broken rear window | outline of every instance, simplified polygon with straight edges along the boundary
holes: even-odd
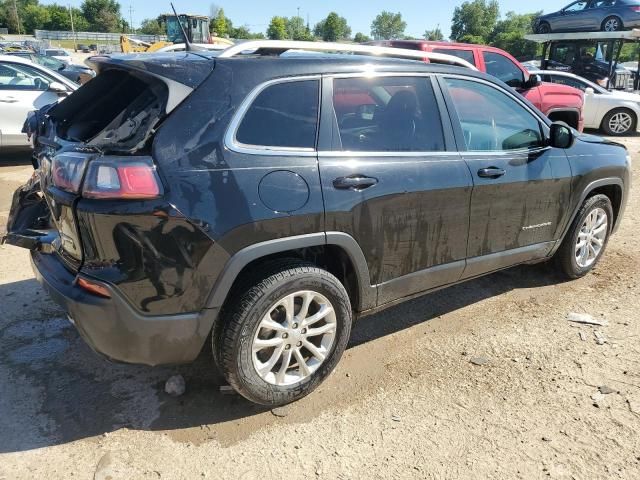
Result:
[[[149,134],[164,116],[168,95],[167,85],[156,78],[115,69],[105,71],[89,82],[64,101],[51,110],[50,116],[56,124],[56,132],[59,137],[69,141],[85,143],[90,146],[112,151],[129,151],[140,148],[145,144]]]

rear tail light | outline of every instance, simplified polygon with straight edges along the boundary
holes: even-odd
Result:
[[[640,13],[640,6],[633,6],[629,7],[635,12]]]
[[[49,168],[53,184],[58,188],[73,193],[78,193],[83,176],[87,160],[86,156],[75,156],[72,154],[60,154],[53,159]]]
[[[148,199],[160,197],[162,193],[161,183],[154,165],[150,158],[112,157],[104,157],[90,162],[84,183],[82,195],[86,198],[105,199]]]

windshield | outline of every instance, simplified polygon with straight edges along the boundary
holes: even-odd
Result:
[[[36,56],[36,62],[51,69],[56,70],[60,70],[65,67],[65,63],[52,57],[40,56]]]
[[[184,43],[185,41],[180,25],[177,19],[174,15],[173,17],[167,17],[167,33],[168,41],[174,43]],[[182,23],[186,32],[188,29],[188,24],[186,19],[181,19],[181,23]]]

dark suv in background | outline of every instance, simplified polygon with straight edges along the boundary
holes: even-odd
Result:
[[[219,54],[195,52],[92,58],[99,75],[63,102],[37,114],[29,130],[37,136],[39,167],[29,183],[15,192],[6,242],[30,248],[35,275],[52,297],[67,309],[71,320],[92,348],[112,359],[152,365],[193,361],[210,337],[216,362],[230,384],[246,398],[264,405],[280,405],[307,395],[334,369],[347,344],[353,317],[426,292],[518,264],[554,260],[567,278],[578,278],[594,268],[622,217],[629,186],[629,158],[623,146],[577,132],[562,123],[554,124],[510,87],[491,76],[465,68],[362,55],[277,54],[309,44],[261,41],[231,48]]]

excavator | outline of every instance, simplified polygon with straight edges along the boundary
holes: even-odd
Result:
[[[161,22],[165,27],[167,37],[167,41],[157,41],[153,43],[145,42],[123,34],[120,38],[120,44],[123,53],[128,53],[155,52],[175,44],[181,44],[185,43],[183,32],[180,23],[189,38],[189,42],[196,44],[215,44],[232,46],[233,42],[224,38],[212,37],[209,32],[210,20],[208,16],[185,14],[180,14],[177,16],[173,14],[165,14],[160,16]]]

